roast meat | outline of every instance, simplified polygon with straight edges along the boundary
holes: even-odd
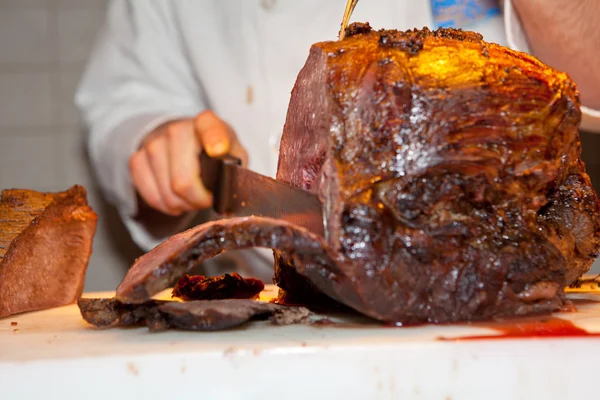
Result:
[[[85,275],[92,249],[92,243],[96,228],[97,214],[88,206],[85,189],[80,186],[75,186],[65,192],[57,193],[43,193],[27,190],[3,190],[0,199],[0,317],[23,312],[45,309],[74,303],[79,297],[83,289]]]
[[[578,90],[566,74],[555,71],[531,56],[483,41],[480,34],[449,29],[374,32],[366,23],[350,26],[347,40],[314,44],[294,88],[281,144],[278,179],[320,194],[327,211],[327,244],[337,257],[338,267],[351,283],[353,298],[337,292],[325,292],[371,317],[389,321],[457,321],[551,311],[560,306],[563,288],[589,269],[599,250],[598,200],[580,158]],[[326,284],[299,275],[293,261],[284,252],[276,252],[277,284],[286,291],[310,297],[309,284],[324,292]]]

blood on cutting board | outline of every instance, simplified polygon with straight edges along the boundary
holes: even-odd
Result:
[[[512,339],[533,338],[550,338],[573,337],[600,337],[600,333],[592,333],[576,326],[570,321],[560,318],[551,317],[537,320],[516,320],[508,322],[475,325],[499,331],[498,335],[491,334],[481,335],[474,335],[451,338],[439,337],[438,340],[449,341],[482,340]]]

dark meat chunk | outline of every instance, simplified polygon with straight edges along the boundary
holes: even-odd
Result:
[[[342,41],[315,43],[293,89],[281,143],[277,179],[318,194],[325,206],[325,237],[318,237],[284,222],[261,218],[235,219],[204,225],[174,236],[136,262],[116,293],[120,301],[141,304],[191,269],[195,263],[229,249],[257,246],[275,249],[275,281],[290,300],[307,304],[327,297],[374,319],[394,323],[445,322],[486,319],[555,311],[563,305],[563,288],[589,269],[600,248],[600,204],[581,161],[578,127],[581,118],[578,91],[567,75],[554,70],[530,56],[482,40],[479,34],[454,30],[372,31],[367,24],[348,28],[348,37]]]
[[[83,287],[85,274],[92,249],[92,243],[96,228],[97,216],[87,204],[85,188],[79,186],[75,186],[65,192],[57,193],[42,193],[26,190],[3,190],[0,199],[0,317],[23,312],[46,309],[74,303],[81,294]]]
[[[600,245],[599,203],[580,160],[579,121],[579,96],[569,76],[554,70],[530,56],[485,41],[476,33],[453,30],[370,31],[360,24],[344,41],[315,43],[293,89],[281,144],[277,179],[319,194],[327,211],[327,240],[331,251],[337,255],[338,274],[353,286],[343,293],[318,276],[308,274],[282,251],[276,251],[276,283],[293,298],[311,300],[319,291],[374,318],[389,321],[460,321],[550,311],[560,308],[563,288],[589,269]]]
[[[100,328],[105,328],[133,326],[146,326],[153,331],[160,331],[172,328],[199,331],[213,331],[231,329],[245,324],[250,321],[270,318],[272,323],[278,325],[301,323],[308,322],[311,313],[301,307],[289,307],[252,300],[237,299],[219,300],[205,300],[182,302],[151,300],[141,304],[125,304],[115,299],[91,299],[81,298],[78,302],[81,314],[85,321]]]
[[[190,276],[186,274],[179,279],[172,292],[172,297],[176,297],[186,301],[193,300],[243,299],[249,299],[257,297],[264,288],[264,284],[261,280],[252,278],[243,278],[235,272],[231,273],[207,278],[203,276]]]
[[[571,261],[566,273],[566,281],[570,284],[589,270],[590,264],[597,258],[600,243],[597,198],[581,162],[578,168],[574,168],[564,181],[549,194],[548,202],[538,214],[538,221],[548,239],[558,248],[565,259]]]

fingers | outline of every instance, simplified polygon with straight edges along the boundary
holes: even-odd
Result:
[[[166,208],[163,202],[155,179],[154,174],[144,150],[140,150],[131,157],[129,161],[129,168],[133,183],[140,195],[149,206],[158,210],[165,210]]]
[[[202,184],[200,176],[200,169],[198,155],[200,151],[200,147],[193,124],[189,121],[183,123],[171,126],[166,135],[168,140],[169,148],[169,170],[171,181],[171,188],[176,195],[185,201],[194,208],[202,209],[210,207],[212,203],[212,195]]]
[[[227,125],[211,111],[206,111],[199,114],[194,120],[196,133],[202,147],[210,157],[218,157],[229,153],[231,146],[231,133]]]
[[[154,175],[162,201],[165,207],[162,211],[167,214],[177,216],[190,209],[190,206],[173,191],[170,173],[169,148],[169,144],[166,135],[162,135],[155,138],[145,146],[145,153]]]

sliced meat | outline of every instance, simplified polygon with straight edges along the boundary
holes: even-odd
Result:
[[[0,317],[18,313],[61,306],[74,303],[81,294],[88,262],[91,254],[93,238],[96,230],[97,216],[87,203],[85,188],[79,186],[75,186],[65,192],[57,193],[42,193],[25,190],[3,190],[0,200]]]
[[[141,304],[124,304],[115,299],[91,299],[81,298],[78,303],[82,316],[87,322],[100,328],[107,328],[146,325],[151,331],[160,331],[172,328],[199,331],[213,331],[231,329],[242,325],[252,320],[271,318],[273,324],[280,325],[302,323],[308,322],[311,312],[301,307],[289,307],[252,300],[237,299],[181,302],[151,300]]]
[[[195,300],[241,299],[249,299],[257,297],[264,288],[264,283],[260,280],[252,278],[242,278],[237,272],[207,278],[203,276],[190,276],[186,274],[179,279],[172,292],[172,297],[176,297],[186,301]]]
[[[155,294],[174,284],[180,277],[202,261],[215,256],[226,250],[254,247],[262,247],[283,250],[307,270],[327,276],[335,276],[335,263],[322,239],[301,228],[282,221],[267,218],[253,217],[246,217],[217,221],[201,225],[171,237],[148,253],[137,259],[117,289],[116,298],[124,303],[145,303]]]

